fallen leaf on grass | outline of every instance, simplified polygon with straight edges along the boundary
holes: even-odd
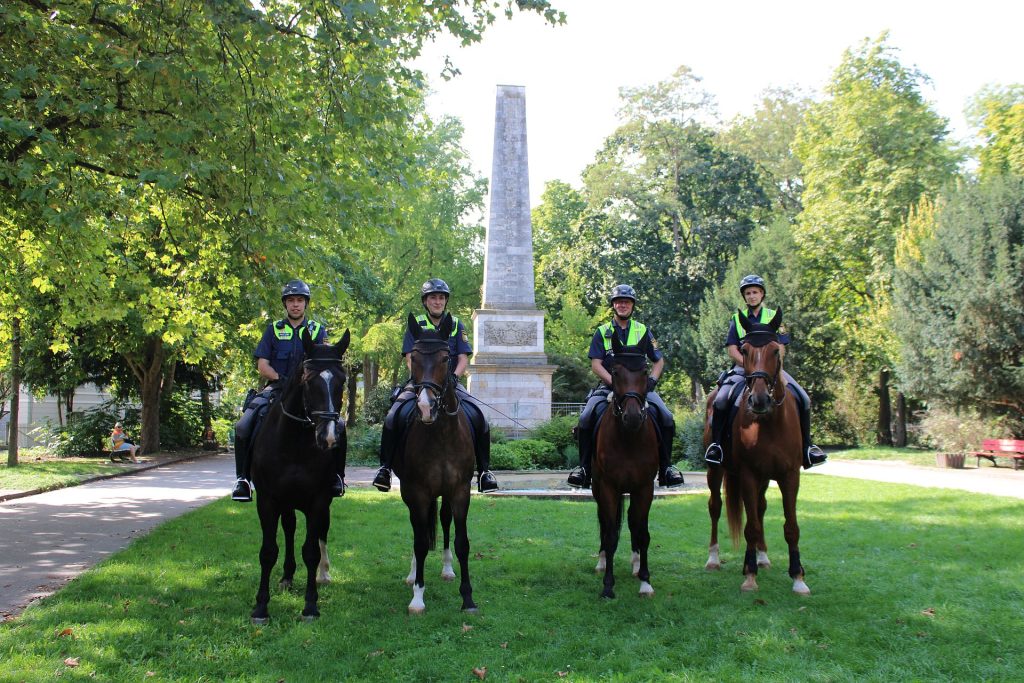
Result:
[[[935,610],[936,609],[928,607],[930,608],[923,609],[921,613],[926,616],[933,617],[935,616]]]
[[[504,642],[500,644],[500,647],[503,649],[507,649],[508,647],[508,642]]]
[[[766,600],[759,598],[755,599],[754,599],[753,603],[757,605],[763,606],[767,604]]]
[[[473,626],[465,623],[463,623],[462,626],[462,632],[464,633],[469,631],[473,629]]]
[[[145,674],[146,677],[152,677],[156,675],[157,674],[153,671],[146,671]]]
[[[69,657],[64,660],[64,664],[69,667],[75,667],[79,666],[80,662],[80,658],[76,657]]]
[[[383,649],[378,649],[367,654],[367,657],[376,657],[381,655],[385,653]]]
[[[476,667],[472,669],[472,673],[476,676],[481,680],[485,680],[487,673],[487,667]]]
[[[56,637],[73,637],[73,632],[71,628],[64,628],[64,629],[56,632]]]
[[[557,673],[560,678],[563,678],[569,675],[567,671],[558,671]]]

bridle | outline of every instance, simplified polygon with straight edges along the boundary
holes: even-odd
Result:
[[[455,404],[451,411],[443,405],[444,398],[453,385],[454,375],[447,371],[448,358],[444,358],[444,363],[446,367],[445,380],[441,385],[426,379],[413,383],[413,391],[418,396],[423,389],[428,390],[429,397],[431,419],[436,418],[439,410],[443,410],[446,415],[453,416],[457,414],[461,407],[461,400],[458,396],[457,392],[453,392]],[[443,352],[450,352],[449,346],[446,340],[427,339],[418,341],[414,344],[412,352],[422,355],[433,355]]]
[[[630,391],[620,394],[613,392],[612,397],[613,412],[617,418],[622,419],[627,401],[634,399],[639,404],[641,421],[647,419],[648,409],[648,405],[646,396],[646,392],[642,394],[640,392]],[[630,361],[634,364],[641,358],[645,369],[646,369],[646,356],[639,354],[631,354],[619,353],[614,358]],[[628,365],[624,363],[620,365]]]
[[[285,416],[304,425],[311,426],[332,422],[337,423],[340,418],[340,411],[309,410],[306,393],[302,392],[303,415],[299,416],[288,412],[282,399],[281,408]],[[303,360],[303,374],[320,369],[330,369],[341,368],[341,359],[335,358],[311,358]],[[304,379],[299,386],[305,383]]]
[[[785,388],[783,386],[782,397],[776,401],[775,397],[776,393],[775,389],[779,379],[781,371],[781,362],[779,362],[773,375],[761,370],[755,371],[744,376],[745,391],[748,395],[753,389],[753,384],[756,380],[761,379],[765,381],[770,396],[773,404],[777,406],[781,405],[785,400]]]

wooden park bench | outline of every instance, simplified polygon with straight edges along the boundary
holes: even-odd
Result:
[[[1011,460],[1015,471],[1024,467],[1024,440],[1002,439],[984,439],[980,450],[969,453],[976,457],[976,465],[980,467],[980,459],[985,458],[992,462],[994,466],[999,467],[996,458],[1007,458]]]

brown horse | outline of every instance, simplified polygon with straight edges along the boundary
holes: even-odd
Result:
[[[648,372],[646,356],[638,346],[622,346],[616,334],[612,336],[612,406],[602,416],[598,427],[593,472],[592,493],[597,503],[601,542],[597,572],[604,572],[602,597],[614,598],[613,558],[617,548],[624,509],[623,495],[629,493],[628,521],[631,537],[633,575],[640,580],[640,596],[651,596],[655,592],[649,582],[648,551],[650,540],[648,517],[654,494],[654,480],[658,471],[658,441],[652,417],[648,413],[646,400]]]
[[[709,465],[708,484],[711,492],[708,505],[711,522],[711,537],[706,570],[720,569],[717,533],[722,504],[720,488],[724,478],[728,524],[734,547],[738,546],[739,535],[745,511],[746,523],[743,532],[747,545],[744,558],[742,591],[758,590],[756,578],[758,567],[770,567],[764,535],[765,494],[770,480],[776,481],[782,494],[784,517],[784,535],[789,548],[789,574],[793,581],[793,592],[804,595],[809,594],[799,553],[799,530],[796,507],[802,461],[802,440],[796,399],[783,380],[783,347],[776,334],[783,317],[781,308],[769,325],[753,321],[740,312],[740,321],[746,333],[741,348],[744,359],[745,386],[731,431],[731,447],[724,466]],[[705,449],[711,442],[710,423],[716,391],[708,398],[704,442]]]
[[[414,535],[413,567],[406,582],[413,586],[413,598],[408,607],[409,613],[422,613],[425,609],[423,567],[428,550],[436,546],[439,496],[446,544],[442,577],[449,581],[454,578],[447,543],[451,521],[455,526],[455,552],[461,568],[460,591],[463,611],[475,612],[468,567],[469,541],[467,527],[471,480],[475,469],[474,447],[470,424],[456,393],[454,377],[449,367],[450,351],[448,340],[454,323],[450,315],[446,313],[437,331],[423,329],[410,313],[406,327],[415,340],[411,355],[411,373],[419,411],[406,432],[404,447],[393,464],[395,473],[401,480],[401,495],[408,508]]]

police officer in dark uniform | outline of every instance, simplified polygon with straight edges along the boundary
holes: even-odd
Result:
[[[310,287],[302,280],[291,280],[282,288],[281,299],[286,311],[286,317],[268,324],[258,345],[253,353],[260,376],[268,382],[261,392],[250,400],[235,427],[235,454],[237,479],[232,494],[233,501],[248,502],[252,500],[252,485],[250,478],[251,441],[256,420],[276,397],[289,375],[297,371],[304,354],[302,337],[308,335],[314,343],[324,343],[327,331],[319,322],[307,320],[305,316],[310,299]],[[340,449],[336,449],[336,479],[331,486],[335,497],[344,495],[343,464]]]
[[[674,416],[654,389],[664,369],[665,360],[651,332],[644,324],[632,319],[636,298],[635,290],[630,285],[620,284],[613,288],[609,300],[614,312],[613,320],[600,326],[593,336],[588,355],[591,360],[591,368],[601,381],[589,394],[577,428],[580,457],[580,465],[571,472],[567,481],[573,488],[588,488],[591,483],[591,463],[593,452],[593,430],[607,405],[608,397],[612,390],[612,379],[610,373],[610,362],[613,335],[617,335],[624,346],[640,346],[653,364],[649,374],[647,400],[661,428],[659,448],[659,486],[671,488],[681,486],[684,482],[682,473],[670,463],[675,430]]]
[[[719,380],[719,388],[712,415],[711,442],[705,453],[705,461],[715,464],[722,464],[724,455],[722,444],[730,410],[730,401],[737,384],[745,382],[744,359],[740,349],[745,333],[740,322],[738,313],[733,314],[725,344],[728,354],[736,365]],[[799,409],[803,441],[804,468],[809,468],[824,463],[828,458],[822,450],[810,441],[810,400],[805,390],[783,369],[783,381],[795,391]],[[777,311],[763,306],[766,290],[764,279],[752,273],[740,281],[740,291],[747,305],[747,317],[765,325],[775,318]],[[784,346],[790,342],[789,336],[780,331],[777,336]]]
[[[373,485],[382,492],[390,491],[391,482],[391,468],[407,409],[415,398],[410,379],[403,387],[401,392],[395,398],[383,425],[380,453],[380,467],[373,481]],[[489,425],[478,402],[456,381],[456,392],[473,428],[478,474],[478,491],[485,493],[498,489],[498,483],[493,473],[489,471],[490,451],[490,438]],[[433,278],[423,283],[421,290],[421,302],[427,313],[416,316],[417,322],[425,329],[436,330],[444,315],[450,295],[450,288],[444,280]],[[457,317],[453,316],[453,328],[449,340],[451,371],[457,379],[465,373],[472,350],[468,342],[464,325]],[[411,353],[415,340],[407,330],[403,342],[402,353],[411,372]]]

